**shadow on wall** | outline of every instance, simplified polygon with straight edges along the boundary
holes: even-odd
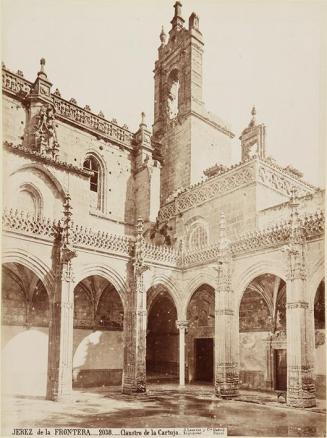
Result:
[[[103,386],[116,385],[120,385],[122,380],[123,354],[123,343],[121,331],[94,331],[82,329],[74,329],[74,342],[76,349],[73,358],[73,387],[80,387]]]
[[[2,351],[2,392],[5,394],[16,394],[23,395],[44,396],[46,395],[48,355],[48,334],[37,329],[31,329],[27,330],[23,329],[24,331],[11,338]]]

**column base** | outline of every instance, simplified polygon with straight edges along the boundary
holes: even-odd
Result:
[[[228,384],[216,384],[215,387],[215,395],[219,398],[228,399],[232,399],[238,396],[239,394],[239,388],[232,385]]]
[[[57,402],[70,401],[73,399],[73,393],[71,392],[72,393],[62,394],[56,394],[46,395],[46,400],[51,401]]]
[[[123,384],[122,389],[122,393],[128,395],[134,394],[137,393],[146,393],[146,386],[145,382],[140,382],[136,383],[134,382],[132,383],[127,383]]]
[[[288,406],[298,408],[308,408],[315,407],[316,405],[316,399],[315,397],[311,395],[306,397],[305,395],[296,397],[296,396],[291,395],[287,395],[287,402],[286,402]]]

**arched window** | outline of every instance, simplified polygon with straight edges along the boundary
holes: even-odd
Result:
[[[193,228],[190,233],[189,241],[189,245],[190,249],[197,249],[206,245],[207,245],[208,241],[208,235],[206,230],[203,224],[196,224]]]
[[[23,184],[19,189],[17,196],[17,208],[25,210],[33,216],[40,216],[42,213],[42,199],[40,194],[36,188],[31,184]]]
[[[175,69],[171,71],[171,72],[168,79],[168,115],[169,119],[173,119],[178,115],[179,107],[179,90],[180,86],[178,74],[178,70]]]
[[[90,179],[90,190],[94,192],[98,192],[99,186],[99,164],[95,157],[91,156],[88,156],[84,162],[83,166],[84,168],[93,172],[93,174]]]
[[[104,175],[103,168],[99,160],[94,155],[90,155],[86,157],[83,165],[84,169],[94,172],[90,178],[90,207],[99,210],[103,211],[104,207],[104,180],[103,182]]]

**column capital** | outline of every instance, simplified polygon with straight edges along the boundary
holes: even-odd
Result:
[[[300,308],[307,309],[309,308],[309,303],[304,301],[299,301],[295,302],[291,302],[287,303],[287,308],[290,309]]]
[[[235,313],[233,309],[229,308],[225,308],[223,309],[216,309],[215,311],[215,315],[220,316],[234,316]]]
[[[189,325],[189,321],[187,320],[176,320],[176,327],[180,330],[187,330]]]

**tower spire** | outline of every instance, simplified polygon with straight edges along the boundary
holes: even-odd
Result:
[[[250,127],[255,126],[256,122],[256,110],[255,106],[253,106],[251,112],[252,118],[249,125]]]
[[[47,78],[47,75],[45,71],[45,65],[46,61],[45,58],[41,58],[40,61],[40,71],[38,73],[38,77],[41,77],[45,79]]]
[[[160,40],[162,44],[163,45],[167,44],[166,43],[167,36],[164,30],[164,26],[163,25],[161,31],[160,36]]]
[[[174,15],[173,19],[171,20],[172,28],[173,29],[179,30],[184,27],[183,26],[185,20],[182,17],[182,4],[181,2],[177,0],[174,5],[175,12]]]

